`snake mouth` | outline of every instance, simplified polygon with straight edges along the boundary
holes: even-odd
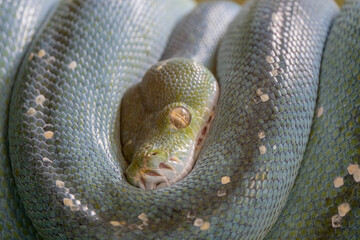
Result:
[[[140,169],[136,174],[133,180],[134,185],[135,185],[145,190],[153,190],[158,188],[165,187],[170,185],[168,180],[164,174],[158,169],[153,169],[149,170],[145,169]]]
[[[194,145],[192,145],[189,151],[183,151],[171,152],[158,149],[148,149],[145,151],[138,151],[133,159],[131,164],[126,170],[126,176],[130,184],[145,190],[152,190],[169,186],[183,179],[191,170],[193,166],[194,159],[193,156],[196,151]]]
[[[168,151],[157,149],[148,149],[145,151],[140,151],[136,153],[134,159],[132,159],[132,162],[126,171],[126,175],[129,183],[145,190],[153,190],[159,188],[167,187],[176,181],[177,177],[182,173],[184,169],[183,162],[175,156],[169,155]]]
[[[145,190],[152,190],[169,186],[175,182],[179,179],[179,177],[183,178],[184,174],[185,167],[183,162],[175,156],[169,157],[165,159],[160,160],[157,154],[150,154],[149,160],[154,160],[140,163],[136,161],[131,164],[126,171],[126,173],[129,183],[133,185],[141,188]]]

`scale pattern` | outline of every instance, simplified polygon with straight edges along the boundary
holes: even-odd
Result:
[[[10,164],[10,160],[8,156],[8,144],[7,137],[9,104],[11,88],[14,82],[14,79],[21,61],[35,33],[44,19],[48,10],[56,1],[26,0],[28,1],[8,0],[4,0],[0,2],[0,54],[1,58],[0,63],[0,160],[0,239],[35,239],[35,231],[25,213],[19,197],[11,171]]]
[[[302,165],[284,211],[268,237],[270,239],[360,239],[360,185],[347,169],[350,164],[360,164],[360,47],[359,43],[360,31],[360,0],[349,0],[342,8],[342,12],[337,18],[329,34],[324,53],[322,64],[316,114],[312,126],[312,130]],[[350,211],[342,219],[339,227],[333,227],[332,218],[338,214],[338,207],[344,203],[349,203]],[[343,179],[344,185],[335,188],[334,181],[339,177]]]
[[[116,0],[104,2],[95,0],[85,1],[65,1],[61,3],[34,44],[26,59],[32,54],[31,60],[27,61],[21,70],[13,93],[10,130],[10,142],[12,166],[18,189],[30,218],[42,237],[49,239],[87,238],[112,239],[123,232],[109,223],[116,218],[124,219],[123,212],[137,222],[136,205],[128,208],[127,197],[117,196],[118,194],[127,195],[122,188],[113,186],[123,179],[120,150],[115,139],[119,132],[115,125],[122,94],[131,85],[140,79],[147,69],[158,61],[173,27],[178,19],[189,11],[193,5],[190,1],[173,1],[166,3],[160,1],[136,0],[120,1]],[[110,202],[117,202],[112,210]]]
[[[162,56],[162,60],[179,57],[192,59],[206,67],[211,71],[214,72],[216,68],[216,56],[218,47],[227,30],[230,23],[240,11],[240,5],[230,1],[214,1],[210,2],[205,2],[200,4],[191,12],[180,21],[174,29],[166,48]]]
[[[283,208],[296,176],[304,153],[310,130],[315,105],[322,52],[330,23],[338,11],[334,3],[330,1],[313,1],[254,1],[243,7],[242,12],[229,28],[220,47],[218,61],[218,70],[221,92],[218,115],[214,121],[213,142],[218,144],[217,157],[232,163],[223,167],[225,173],[234,180],[233,186],[225,188],[231,193],[236,193],[228,200],[236,203],[236,207],[226,209],[235,215],[233,222],[239,221],[238,231],[242,233],[240,239],[262,239],[272,226]],[[238,184],[237,189],[230,188]]]
[[[147,69],[159,60],[174,24],[194,7],[190,1],[134,0],[110,0],[105,2],[96,0],[63,1],[34,43],[19,72],[11,100],[9,136],[10,153],[17,189],[31,221],[44,239],[261,239],[268,233],[284,206],[299,168],[309,134],[315,106],[321,57],[330,24],[339,10],[331,0],[273,0],[254,0],[247,4],[230,27],[219,51],[217,71],[222,89],[218,109],[209,138],[193,171],[182,181],[168,188],[145,192],[127,183],[124,174],[126,164],[121,154],[119,134],[119,107],[122,95],[128,87],[139,81]],[[351,118],[355,125],[346,126],[354,130],[350,143],[358,149],[358,100],[350,100],[355,106]],[[342,226],[351,226],[345,231],[334,235],[355,234],[358,211],[352,211],[343,219]],[[346,186],[335,191],[343,193],[347,201],[356,201],[357,195],[347,195],[348,191],[357,190],[347,175]],[[358,71],[356,60],[343,57],[332,60],[352,67],[346,75]],[[0,180],[13,190],[8,160],[5,156],[6,180]],[[1,135],[6,131],[6,119],[0,118]],[[306,236],[314,236],[313,231],[303,227],[300,232]],[[2,151],[6,150],[6,134],[0,136]],[[336,207],[342,197],[332,199],[331,211]],[[312,167],[305,158],[303,175]],[[324,116],[332,116],[323,101]],[[0,215],[6,209],[1,195]],[[7,114],[6,104],[1,102],[0,110]],[[356,148],[351,156],[359,162]],[[344,167],[338,175],[346,176]],[[287,235],[292,239],[293,227]],[[1,50],[12,43],[8,40]],[[311,194],[312,186],[305,185]],[[18,234],[26,233],[19,227]],[[12,17],[5,12],[5,19]],[[355,91],[358,87],[346,87]],[[6,226],[5,231],[9,231],[11,227]],[[1,96],[1,101],[9,101]],[[336,170],[336,164],[330,168]]]

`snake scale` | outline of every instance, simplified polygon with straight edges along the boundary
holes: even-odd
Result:
[[[209,134],[193,170],[181,181],[168,187],[147,191],[135,187],[126,182],[125,171],[127,165],[122,155],[119,130],[121,98],[126,89],[139,82],[146,71],[160,59],[175,25],[194,8],[194,3],[187,0],[110,0],[106,1],[88,0],[57,1],[33,0],[0,0],[0,152],[0,239],[356,239],[360,238],[359,164],[360,160],[360,43],[360,0],[348,0],[339,11],[335,3],[329,0],[273,0],[252,0],[245,4],[229,26],[216,51],[215,72],[221,90],[216,112]]]

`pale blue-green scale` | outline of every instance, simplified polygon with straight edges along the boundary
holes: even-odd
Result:
[[[300,175],[291,194],[290,190],[305,148],[315,105],[317,78],[320,67],[321,54],[330,23],[337,13],[335,5],[332,1],[253,1],[246,5],[228,32],[219,51],[217,72],[222,90],[217,116],[209,140],[192,173],[179,184],[155,192],[142,192],[125,182],[123,174],[125,164],[121,162],[121,152],[118,148],[116,122],[122,93],[159,59],[172,27],[178,19],[190,10],[190,4],[177,14],[181,1],[138,1],[82,1],[62,2],[31,48],[35,56],[28,62],[29,53],[24,58],[24,66],[19,72],[11,105],[10,147],[13,172],[17,182],[17,189],[35,227],[44,238],[53,239],[165,238],[192,239],[204,238],[255,239],[264,237],[276,220],[290,191],[290,200],[272,233],[275,238],[291,238],[304,237],[359,239],[357,220],[360,214],[356,205],[358,184],[346,171],[347,163],[359,163],[359,89],[358,45],[353,45],[359,34],[359,1],[350,0],[343,11],[351,17],[340,17],[334,24],[343,24],[352,34],[329,35],[329,41],[325,55],[322,75],[327,76],[320,81],[319,101],[324,107],[323,115],[315,121]],[[2,140],[1,171],[5,170],[5,179],[1,174],[1,191],[5,190],[5,198],[1,198],[0,212],[2,221],[1,237],[24,239],[29,226],[18,220],[12,220],[17,213],[24,215],[22,208],[4,203],[12,200],[11,193],[15,188],[11,177],[6,139]],[[343,219],[341,229],[332,228],[331,219],[338,205],[347,200],[353,207]],[[1,96],[1,133],[7,132],[6,121],[10,87],[6,85],[5,95]],[[208,230],[201,230],[185,217],[190,210],[195,217],[211,223]],[[327,79],[332,85],[335,74],[344,71],[344,77],[338,77],[340,84],[332,90],[323,84]],[[334,175],[344,177],[345,186],[335,189],[332,183]],[[14,16],[13,11],[0,9],[1,15],[9,25]],[[259,88],[269,95],[269,101],[261,102],[255,91]],[[150,222],[142,229],[137,227],[142,223],[138,216],[145,212]],[[4,70],[11,75],[3,81],[8,84],[18,67]],[[42,105],[36,104],[34,100],[41,93],[46,99]],[[219,180],[225,175],[230,176],[231,182],[223,186]],[[111,226],[110,221],[126,221],[123,227]],[[68,199],[80,209],[64,205],[64,199]],[[7,38],[4,55],[11,53],[6,49],[14,42]],[[267,137],[261,141],[257,135],[259,131],[265,131]],[[47,53],[42,59],[36,56],[41,48]],[[32,117],[25,114],[32,107],[37,111]],[[266,145],[266,154],[258,154],[261,145]],[[70,61],[77,61],[76,69],[69,69]],[[54,132],[53,137],[46,139],[44,131]],[[226,195],[218,197],[217,190],[226,190]],[[306,213],[309,205],[318,212]],[[55,62],[48,62],[49,56],[55,56]],[[275,62],[267,61],[267,56],[272,56]],[[21,57],[14,56],[16,66]],[[309,185],[319,182],[321,187]],[[1,67],[6,66],[6,61],[2,60]],[[354,36],[355,40],[343,44]],[[14,4],[11,10],[20,9]],[[21,31],[12,31],[10,36]],[[323,95],[322,88],[329,92]]]
[[[330,31],[325,47],[320,77],[320,81],[317,105],[317,109],[323,108],[323,113],[315,116],[308,145],[300,171],[286,206],[273,231],[269,232],[268,239],[284,238],[319,239],[358,239],[360,235],[358,222],[360,214],[359,202],[359,185],[346,169],[351,164],[359,164],[360,158],[360,152],[356,152],[359,148],[360,131],[356,131],[360,125],[359,111],[360,107],[359,93],[360,89],[360,67],[354,63],[360,62],[360,45],[356,43],[360,35],[360,17],[359,13],[360,7],[360,1],[349,1],[342,7],[342,11],[336,19]],[[341,219],[341,227],[332,227],[332,217],[338,213],[338,206],[344,202],[349,203],[351,209],[349,213]],[[338,177],[343,178],[344,185],[335,189],[333,180]]]
[[[25,213],[23,205],[20,201],[19,193],[16,189],[10,166],[10,160],[8,154],[8,115],[10,100],[10,94],[18,68],[25,53],[34,35],[41,25],[45,18],[48,11],[52,5],[56,4],[56,1],[10,1],[6,0],[0,2],[0,54],[1,58],[0,63],[0,150],[0,239],[36,239],[35,230]]]

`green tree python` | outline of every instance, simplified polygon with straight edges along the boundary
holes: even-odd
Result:
[[[360,0],[348,0],[340,10],[332,0],[273,0],[251,0],[240,8],[232,3],[213,2],[221,9],[199,11],[191,0],[63,0],[0,0],[0,217],[0,239],[360,239],[359,165],[360,161],[360,43]],[[126,174],[129,163],[123,158],[134,149],[127,151],[121,137],[123,120],[137,108],[121,111],[122,97],[146,76],[160,73],[160,77],[177,84],[189,76],[196,80],[200,76],[215,76],[221,89],[211,125],[197,159],[189,174],[170,185],[148,190],[133,186]],[[151,88],[160,100],[140,100],[155,109],[161,99],[179,107],[179,98],[173,103],[157,84],[149,83],[141,90],[146,93]],[[194,85],[185,83],[184,100],[202,98]],[[144,134],[153,131],[152,125],[136,131]],[[192,32],[181,30],[183,25],[189,26]],[[203,36],[210,36],[211,40],[201,40]],[[161,126],[169,119],[158,121]],[[208,118],[213,113],[205,111]]]

